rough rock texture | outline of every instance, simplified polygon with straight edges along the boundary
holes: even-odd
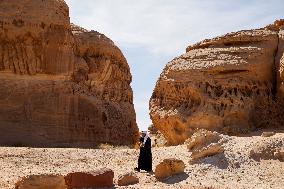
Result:
[[[135,173],[131,172],[132,173],[129,173],[122,175],[118,178],[118,185],[121,186],[131,185],[139,183],[139,179],[137,175]]]
[[[184,172],[185,166],[184,162],[181,160],[172,158],[170,159],[165,159],[160,163],[156,166],[155,171],[155,177],[159,180],[164,179],[171,176],[182,173]]]
[[[224,152],[224,150],[221,144],[217,143],[213,144],[212,144],[199,150],[194,150],[191,155],[191,163],[193,163],[202,158],[217,155],[215,154],[219,154],[223,152]]]
[[[60,147],[94,147],[101,143],[120,144],[132,144],[136,141],[138,132],[133,104],[132,90],[130,86],[131,76],[127,62],[120,50],[115,46],[113,42],[102,34],[94,31],[89,31],[74,25],[70,26],[68,5],[62,0],[2,0],[0,4],[0,133],[6,133],[0,137],[0,145],[13,146]]]
[[[191,157],[191,163],[195,163],[198,159],[206,157],[211,156],[224,152],[224,149],[222,145],[226,140],[226,139],[216,132],[213,132],[201,129],[192,135],[191,138],[187,139],[185,142],[189,151],[192,152]]]
[[[284,69],[283,55],[284,49],[284,32],[283,19],[264,28],[251,30],[247,30],[231,33],[212,39],[203,41],[187,48],[187,52],[168,63],[160,76],[153,93],[150,102],[150,115],[155,127],[163,134],[168,141],[168,144],[178,144],[182,143],[198,129],[202,128],[221,132],[229,134],[239,134],[247,132],[259,127],[275,127],[282,126],[284,122],[283,109],[284,89],[283,85],[284,77],[283,73]]]
[[[20,179],[15,185],[15,189],[66,189],[65,181],[63,176],[57,175],[31,175]]]
[[[93,172],[80,172],[70,173],[66,176],[65,177],[65,182],[67,186],[67,189],[71,189],[75,188],[80,189],[88,188],[105,187],[112,187],[113,185],[114,172],[112,170],[104,168]]]
[[[219,142],[222,138],[222,137],[219,133],[215,132],[213,132],[201,129],[202,130],[200,130],[193,134],[190,138],[185,141],[185,144],[187,144],[187,148],[191,151],[193,150],[197,150],[202,149],[202,148],[207,146],[213,143],[215,143]]]

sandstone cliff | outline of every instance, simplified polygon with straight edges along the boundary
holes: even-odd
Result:
[[[284,94],[283,77],[284,63],[284,35],[283,20],[279,20],[274,23],[264,28],[252,30],[247,30],[231,33],[212,39],[203,41],[187,48],[186,53],[176,58],[167,64],[160,76],[153,93],[150,102],[150,113],[154,126],[160,130],[168,141],[168,144],[178,144],[183,142],[198,129],[205,129],[217,131],[229,134],[239,134],[253,130],[260,127],[273,127],[282,126],[284,122],[283,102]]]
[[[94,147],[100,143],[121,144],[133,144],[136,140],[138,129],[136,124],[132,90],[130,86],[131,76],[128,64],[118,47],[109,39],[100,33],[86,30],[70,24],[68,7],[63,0],[2,0],[0,4],[0,135],[0,145],[16,145],[50,147]]]

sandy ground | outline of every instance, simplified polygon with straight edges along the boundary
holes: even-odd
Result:
[[[167,147],[153,148],[153,168],[165,158],[177,158],[183,160],[186,165],[185,173],[168,179],[162,182],[157,182],[153,174],[145,173],[146,172],[137,173],[140,180],[138,184],[126,187],[121,187],[115,186],[115,188],[202,188],[206,187],[220,189],[224,188],[235,189],[260,189],[265,188],[284,189],[284,163],[277,160],[263,160],[259,162],[249,158],[249,153],[252,148],[264,141],[273,140],[284,140],[284,133],[278,133],[268,138],[259,136],[243,137],[229,137],[228,143],[224,143],[225,153],[205,158],[193,165],[189,164],[190,154],[187,150],[185,145]],[[14,184],[20,177],[32,174],[52,173],[53,174],[65,174],[75,171],[91,171],[103,167],[111,168],[115,173],[115,183],[119,175],[127,173],[133,170],[136,165],[139,151],[134,149],[123,149],[119,148],[103,149],[57,149],[51,148],[47,149],[39,148],[22,148],[0,147],[0,189],[13,188]]]

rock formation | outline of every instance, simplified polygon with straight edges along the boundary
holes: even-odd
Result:
[[[251,30],[245,30],[228,34],[208,40],[205,40],[192,46],[187,47],[186,53],[174,59],[166,65],[158,80],[150,101],[150,114],[154,125],[165,137],[169,144],[181,144],[198,129],[207,129],[234,135],[245,133],[260,127],[275,127],[282,126],[284,122],[284,113],[282,109],[284,96],[284,54],[284,20],[279,20],[274,23],[264,28]]]
[[[138,129],[136,124],[132,90],[130,86],[131,76],[128,64],[122,53],[109,38],[95,31],[89,31],[74,25],[70,25],[68,5],[62,0],[47,0],[43,1],[37,0],[2,0],[0,4],[0,135],[0,145],[6,145],[50,147],[94,147],[100,143],[121,144],[132,144],[137,140]]]

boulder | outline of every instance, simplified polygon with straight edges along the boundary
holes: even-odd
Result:
[[[284,100],[284,68],[283,56],[284,48],[284,39],[283,20],[263,28],[233,32],[211,39],[207,39],[187,48],[186,53],[174,59],[167,64],[156,83],[150,102],[150,115],[154,125],[163,135],[166,139],[168,144],[173,145],[181,144],[198,129],[205,129],[219,132],[231,135],[239,135],[250,132],[256,128],[269,127],[281,127],[284,123],[284,114],[283,110]]]
[[[132,185],[138,183],[139,183],[139,179],[135,173],[132,172],[130,173],[119,176],[118,181],[118,185],[121,186]]]
[[[206,157],[213,156],[217,154],[222,153],[224,152],[224,148],[219,144],[218,143],[216,144],[210,144],[210,145],[199,150],[196,150],[192,152],[191,157],[192,158],[191,163],[192,163],[199,159]]]
[[[65,176],[65,182],[67,186],[67,189],[71,189],[75,188],[77,189],[92,188],[107,187],[111,187],[115,184],[113,184],[114,173],[112,170],[104,168],[93,172],[79,172],[69,173],[69,174]]]
[[[133,102],[133,93],[130,85],[132,78],[127,61],[118,47],[106,36],[98,32],[86,30],[78,26],[70,24],[69,9],[66,3],[62,0],[46,0],[42,1],[36,0],[0,0],[0,133],[7,133],[0,138],[0,145],[9,146],[54,147],[96,147],[101,143],[107,143],[115,145],[132,145],[137,141],[138,133]]]
[[[199,130],[190,137],[192,138],[187,139],[185,143],[186,144],[189,151],[192,152],[191,157],[191,163],[192,163],[201,158],[202,158],[215,155],[224,152],[224,149],[222,145],[226,140],[218,133],[217,132],[213,132],[201,129],[202,130]]]
[[[59,175],[29,175],[29,176],[21,178],[15,185],[15,189],[66,189],[65,181],[63,176]]]
[[[159,180],[161,180],[171,176],[179,174],[184,172],[185,166],[184,162],[181,160],[175,159],[171,158],[173,159],[165,159],[160,163],[156,166],[155,171],[155,177]]]
[[[195,150],[199,150],[211,144],[212,143],[216,143],[222,138],[219,133],[215,132],[213,132],[201,129],[202,130],[199,130],[195,133],[188,139],[185,142],[185,143],[187,146],[188,150],[192,151]]]

